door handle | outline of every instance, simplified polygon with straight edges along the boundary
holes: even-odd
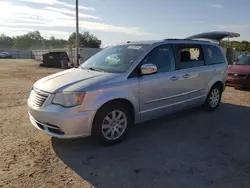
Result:
[[[170,79],[173,81],[178,80],[180,78],[177,76],[172,76]]]
[[[186,74],[181,77],[185,78],[189,78],[191,76],[188,74]]]

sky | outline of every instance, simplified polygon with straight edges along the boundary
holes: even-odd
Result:
[[[102,40],[103,46],[105,46],[126,41],[159,39],[172,38],[183,38],[198,33],[210,31],[227,31],[236,32],[242,35],[236,40],[250,40],[250,0],[155,0],[79,0],[79,32],[88,31]],[[0,32],[10,36],[14,36],[24,34],[30,31],[39,30],[44,37],[48,38],[53,35],[57,38],[68,39],[69,35],[75,31],[75,0],[0,0]]]

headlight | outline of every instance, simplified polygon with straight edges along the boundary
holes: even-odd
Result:
[[[84,92],[60,92],[62,93],[57,93],[54,97],[52,101],[53,104],[57,104],[65,107],[71,107],[79,105],[81,105],[84,98],[85,94]]]

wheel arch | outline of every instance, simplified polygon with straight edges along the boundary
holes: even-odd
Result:
[[[207,89],[206,88],[207,94],[208,94],[211,89],[214,85],[219,84],[223,92],[225,88],[225,83],[221,77],[215,77],[214,79],[209,82]]]
[[[223,92],[224,89],[224,85],[222,81],[216,81],[212,86],[211,88],[215,86],[216,85],[218,85]]]
[[[224,89],[224,85],[223,82],[218,80],[219,81],[214,82],[210,88],[208,93],[207,94],[206,100],[203,106],[204,106],[204,107],[207,111],[211,111],[215,109],[219,106],[221,100],[221,96]],[[216,106],[211,107],[210,104],[209,98],[210,100],[209,96],[214,86],[219,86],[220,91],[221,89],[220,93],[220,97],[217,104],[216,105]]]
[[[95,115],[94,118],[94,120],[96,116],[101,109],[108,106],[109,105],[113,105],[115,103],[119,103],[124,105],[128,108],[130,113],[131,113],[133,123],[134,121],[135,123],[135,115],[136,111],[135,107],[132,102],[127,99],[123,98],[117,98],[107,101],[100,106],[97,110]]]

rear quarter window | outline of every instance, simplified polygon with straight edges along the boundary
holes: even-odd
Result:
[[[226,59],[222,51],[219,46],[207,45],[205,45],[203,46],[205,58],[205,63],[206,65],[221,64],[226,63]]]

